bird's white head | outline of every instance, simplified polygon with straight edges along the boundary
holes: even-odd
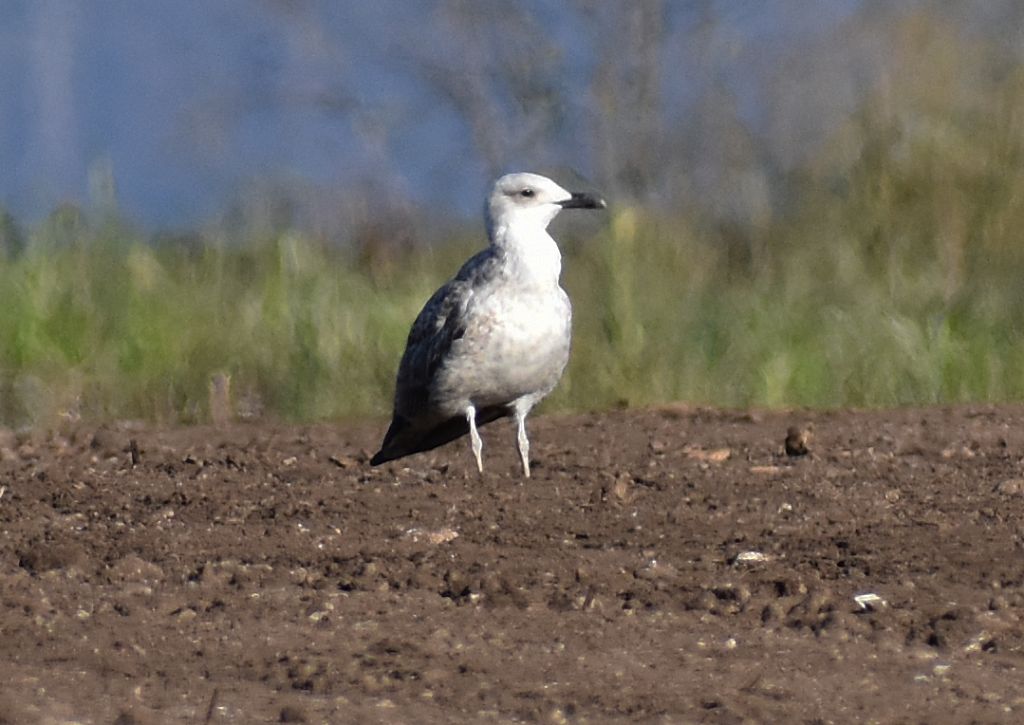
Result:
[[[487,205],[488,228],[492,237],[498,230],[516,226],[533,226],[543,230],[563,208],[601,209],[606,207],[604,199],[589,193],[567,191],[549,178],[534,173],[512,173],[501,177],[495,183]]]

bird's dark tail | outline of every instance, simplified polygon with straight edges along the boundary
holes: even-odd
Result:
[[[380,449],[370,460],[370,464],[374,466],[416,453],[431,450],[469,433],[468,423],[464,416],[455,416],[427,429],[415,427],[407,418],[396,415],[392,421]],[[477,411],[476,422],[479,427],[505,416],[510,415],[511,411],[507,406],[494,406]]]

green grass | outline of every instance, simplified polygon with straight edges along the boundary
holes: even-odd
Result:
[[[759,269],[736,270],[720,239],[706,239],[681,220],[645,221],[639,211],[621,209],[612,212],[607,230],[567,246],[565,282],[575,304],[575,336],[571,366],[548,408],[576,410],[677,400],[732,406],[867,406],[1024,398],[1024,304],[1019,273],[991,259],[951,294],[946,269],[937,257],[910,253],[889,259],[881,273],[859,240],[836,226],[830,239],[809,233]],[[472,244],[416,253],[380,273],[340,250],[291,233],[242,247],[209,241],[189,248],[150,244],[115,226],[99,232],[82,228],[71,243],[47,244],[43,234],[33,235],[25,250],[0,262],[0,416],[6,424],[50,425],[69,412],[89,419],[132,418],[174,421],[206,420],[211,376],[229,374],[234,402],[294,421],[388,414],[394,373],[410,323],[427,296],[457,268]]]
[[[922,111],[885,115],[867,108],[815,159],[781,180],[793,202],[756,225],[726,227],[695,207],[669,212],[612,203],[606,225],[582,238],[559,232],[565,250],[564,281],[575,306],[574,347],[568,374],[546,405],[548,409],[579,410],[674,401],[730,406],[879,406],[1024,399],[1024,177],[1018,169],[1024,145],[1016,120],[1024,109],[1024,80],[1018,79],[1021,92],[1007,94],[1001,111],[986,116],[921,123]],[[93,222],[64,208],[0,252],[0,424],[50,426],[69,414],[87,419],[140,418],[170,422],[208,420],[211,378],[227,374],[236,409],[292,420],[388,415],[394,374],[410,323],[431,292],[451,275],[483,236],[474,228],[450,246],[404,252],[327,244],[289,230],[240,243],[203,235],[184,243],[152,241],[110,219]]]
[[[578,310],[574,354],[568,379],[555,396],[556,404],[569,408],[647,404],[676,399],[729,406],[871,406],[1024,399],[1024,315],[1019,284],[1007,268],[980,271],[973,284],[948,297],[947,276],[940,262],[920,258],[880,275],[872,271],[856,240],[837,237],[818,244],[797,245],[752,274],[736,280],[713,246],[679,225],[671,243],[663,239],[664,230],[641,228],[634,234],[629,223],[598,242],[606,248],[593,259],[573,260],[567,279]]]

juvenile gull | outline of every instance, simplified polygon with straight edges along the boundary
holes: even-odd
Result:
[[[512,416],[517,428],[517,447],[525,478],[530,476],[528,440],[524,422],[532,407],[554,389],[568,361],[571,330],[571,309],[568,297],[559,284],[561,258],[557,245],[545,229],[562,208],[604,209],[605,201],[588,193],[570,193],[546,177],[529,173],[514,173],[499,178],[486,204],[489,246],[468,260],[454,278],[432,295],[412,325],[397,376],[393,418],[379,452],[370,461],[375,465],[440,446],[469,432],[477,469],[482,473],[482,443],[477,428],[504,416]]]

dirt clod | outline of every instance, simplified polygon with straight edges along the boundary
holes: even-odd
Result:
[[[810,445],[812,438],[812,426],[790,426],[787,431],[787,434],[784,440],[784,450],[787,456],[794,457],[806,456],[810,451]]]

